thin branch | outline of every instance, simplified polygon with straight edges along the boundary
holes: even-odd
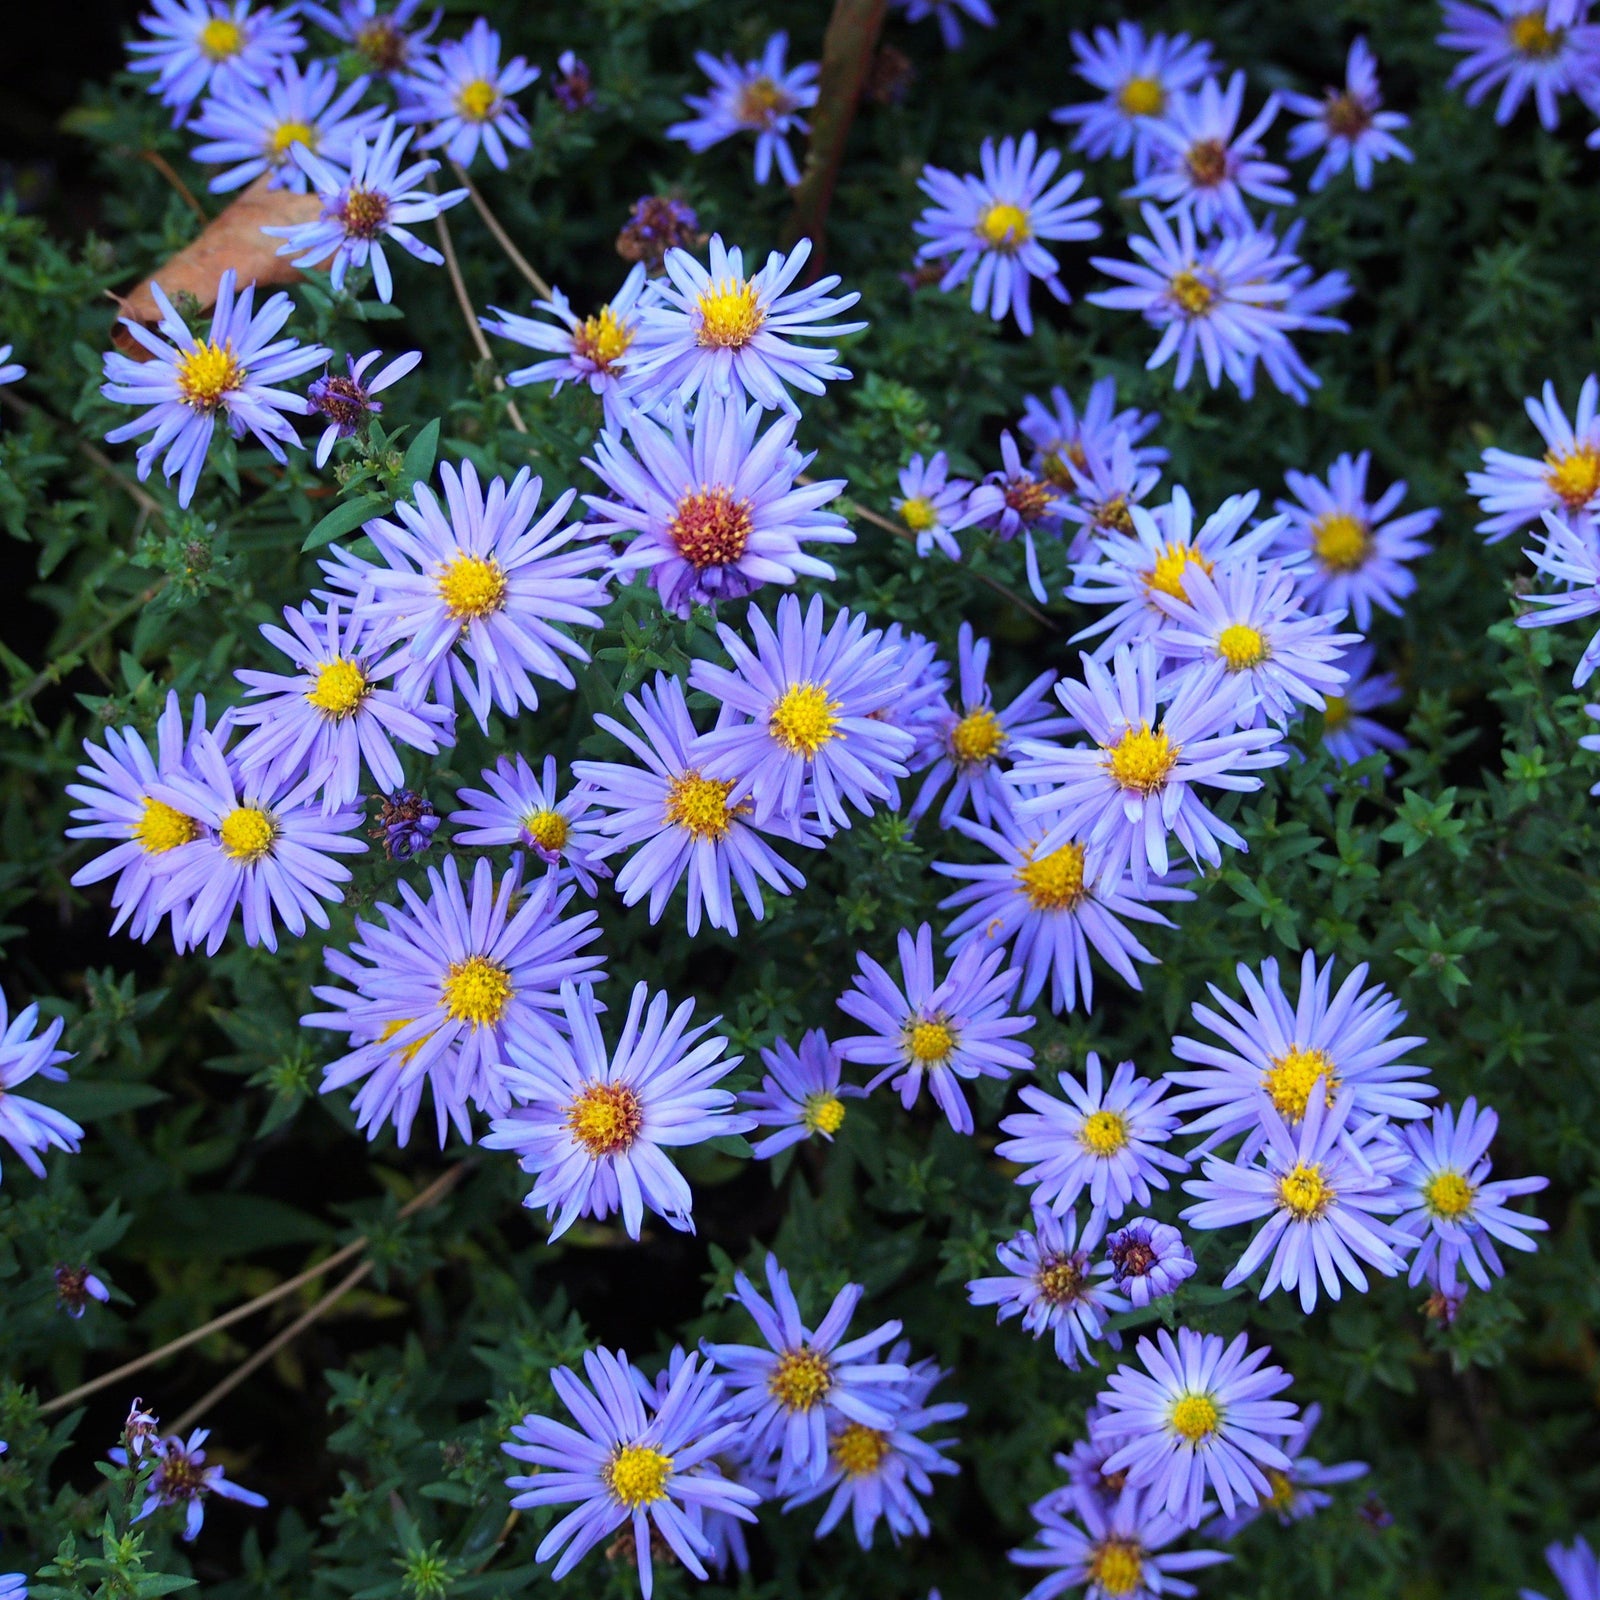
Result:
[[[60,681],[61,677],[75,666],[87,650],[145,608],[161,591],[169,580],[164,577],[158,582],[149,586],[111,613],[96,626],[54,657],[25,685],[0,706],[0,716],[6,716],[27,705],[44,689]]]
[[[466,170],[451,157],[449,163],[457,179],[467,190],[469,197],[480,216],[512,264],[529,282],[541,298],[548,300],[552,297],[551,287],[523,256],[503,228],[470,178]]]
[[[212,220],[201,203],[163,156],[152,148],[139,151],[139,157],[153,167],[183,199],[204,226]]]

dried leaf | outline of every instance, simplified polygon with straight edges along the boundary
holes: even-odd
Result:
[[[120,315],[154,328],[160,317],[150,287],[156,281],[170,299],[181,293],[192,295],[204,312],[215,305],[219,279],[227,268],[234,268],[241,288],[253,282],[262,287],[300,282],[302,275],[276,250],[281,240],[261,233],[263,226],[289,225],[316,219],[323,205],[319,196],[268,188],[265,175],[251,184],[191,242],[124,298],[115,296]],[[117,348],[135,359],[148,359],[148,355],[118,322],[111,336]]]

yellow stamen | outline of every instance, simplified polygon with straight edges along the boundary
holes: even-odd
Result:
[[[1014,870],[1014,876],[1030,906],[1037,911],[1059,911],[1072,909],[1085,895],[1084,872],[1085,849],[1082,845],[1071,841],[1045,856],[1027,859]]]
[[[1035,1276],[1034,1281],[1042,1297],[1054,1306],[1066,1305],[1079,1296],[1083,1276],[1081,1266],[1076,1259],[1064,1256],[1048,1257]]]
[[[1266,640],[1258,630],[1247,624],[1233,624],[1223,630],[1217,641],[1217,652],[1231,674],[1253,668],[1269,657],[1270,650]]]
[[[1510,18],[1509,31],[1513,49],[1522,55],[1535,59],[1546,60],[1558,53],[1566,38],[1566,28],[1549,28],[1542,8]]]
[[[298,143],[315,152],[318,142],[316,129],[308,123],[293,120],[278,124],[270,136],[268,153],[274,164],[281,164],[287,157],[292,146]]]
[[[700,347],[738,349],[750,342],[764,324],[766,316],[754,284],[741,278],[730,278],[716,282],[700,293],[696,302],[700,320],[695,339]]]
[[[634,1090],[621,1083],[597,1083],[584,1088],[569,1108],[567,1122],[574,1139],[595,1159],[619,1153],[629,1148],[638,1136],[643,1120],[641,1103]]]
[[[802,754],[808,761],[814,758],[822,746],[837,735],[838,714],[843,703],[829,699],[826,685],[803,681],[788,688],[772,709],[769,720],[769,729],[773,738],[791,753]]]
[[[1130,726],[1114,746],[1106,747],[1109,759],[1102,763],[1121,787],[1148,796],[1162,789],[1179,758],[1182,746],[1173,744],[1164,730],[1151,731],[1147,723],[1141,723],[1137,729]]]
[[[1206,282],[1193,270],[1186,269],[1175,274],[1169,283],[1168,295],[1184,314],[1192,318],[1208,314],[1218,296],[1215,288]]]
[[[983,211],[975,224],[975,231],[992,248],[1005,253],[1013,253],[1032,237],[1028,211],[1009,202],[994,202]]]
[[[837,1132],[845,1119],[846,1109],[842,1101],[836,1096],[823,1091],[816,1091],[806,1096],[804,1103],[803,1120],[805,1127],[812,1132],[818,1131],[831,1135]]]
[[[489,121],[500,99],[498,88],[492,83],[481,78],[471,80],[459,89],[455,97],[456,110],[464,119],[474,122]]]
[[[1326,1103],[1332,1106],[1340,1080],[1330,1056],[1319,1048],[1304,1049],[1294,1044],[1283,1055],[1271,1058],[1271,1065],[1262,1080],[1262,1086],[1280,1114],[1288,1123],[1296,1123],[1304,1117],[1311,1090],[1319,1078],[1324,1080]]]
[[[666,802],[665,814],[666,822],[682,827],[697,839],[720,840],[727,835],[737,814],[749,808],[742,806],[730,809],[727,803],[734,781],[701,778],[697,773],[686,773],[670,781]]]
[[[1264,1468],[1264,1474],[1270,1486],[1269,1495],[1258,1498],[1258,1503],[1279,1512],[1287,1511],[1293,1502],[1295,1493],[1294,1486],[1289,1477],[1280,1469]]]
[[[574,354],[589,360],[602,371],[607,371],[630,347],[634,339],[634,329],[618,318],[610,306],[606,305],[583,322],[573,333]]]
[[[926,532],[937,524],[938,514],[932,501],[926,497],[919,496],[906,499],[900,506],[899,513],[907,528],[916,533]]]
[[[1131,1595],[1141,1587],[1143,1578],[1142,1547],[1136,1540],[1113,1538],[1105,1539],[1095,1546],[1089,1564],[1089,1578],[1102,1594],[1110,1596]]]
[[[835,1463],[847,1477],[861,1477],[870,1475],[879,1469],[891,1448],[888,1434],[856,1422],[848,1422],[831,1444],[831,1450]]]
[[[735,106],[735,117],[744,127],[763,128],[770,126],[778,116],[794,108],[792,98],[769,76],[761,75],[740,87]]]
[[[244,32],[238,24],[226,18],[213,18],[200,30],[196,42],[201,53],[211,61],[220,62],[237,54],[244,44]]]
[[[1197,1443],[1215,1433],[1220,1425],[1221,1413],[1213,1398],[1204,1394],[1191,1393],[1180,1396],[1172,1405],[1168,1419],[1175,1432],[1181,1437],[1193,1443]]]
[[[1344,512],[1333,512],[1315,520],[1310,528],[1314,555],[1324,567],[1336,572],[1353,572],[1363,566],[1373,549],[1369,525],[1364,520]]]
[[[1277,1187],[1280,1205],[1299,1221],[1311,1221],[1322,1217],[1336,1197],[1336,1192],[1327,1181],[1321,1164],[1299,1163],[1278,1179]]]
[[[793,1411],[807,1411],[820,1402],[832,1387],[831,1364],[825,1355],[806,1346],[782,1352],[768,1378],[768,1390],[783,1409]]]
[[[1214,571],[1214,563],[1195,547],[1177,542],[1169,542],[1157,557],[1153,565],[1141,575],[1146,588],[1180,600],[1188,600],[1184,585],[1184,573],[1191,564],[1209,575]]]
[[[213,411],[221,405],[224,396],[242,386],[246,372],[234,357],[231,344],[221,345],[207,341],[180,355],[177,363],[176,380],[181,401],[192,409],[203,412]]]
[[[960,764],[972,766],[986,764],[995,758],[1007,741],[1007,736],[994,712],[986,707],[979,707],[969,712],[952,727],[949,736],[950,749]]]
[[[1125,1116],[1113,1110],[1099,1109],[1085,1118],[1077,1133],[1078,1142],[1095,1157],[1109,1158],[1126,1147],[1130,1140],[1129,1126]]]
[[[442,568],[435,579],[450,618],[472,622],[496,613],[503,608],[508,589],[508,581],[497,558],[460,554]]]
[[[499,1023],[512,998],[514,991],[508,970],[480,955],[472,955],[464,961],[451,964],[442,987],[442,995],[447,1017],[465,1022],[475,1027]]]
[[[736,496],[729,488],[717,485],[686,493],[680,500],[666,531],[683,559],[698,569],[735,563],[744,555],[754,528],[751,501]]]
[[[200,837],[200,826],[193,818],[164,803],[146,795],[142,815],[131,831],[145,852],[155,855],[162,854]]]
[[[361,667],[356,662],[343,658],[337,658],[321,665],[317,670],[315,684],[305,695],[306,700],[334,720],[342,720],[357,711],[372,691],[372,686]]]
[[[956,1046],[956,1034],[944,1020],[936,1019],[920,1020],[908,1026],[905,1031],[905,1047],[915,1062],[926,1066],[934,1066],[945,1063]]]
[[[631,1510],[666,1498],[666,1484],[673,1466],[673,1458],[649,1447],[640,1445],[618,1446],[603,1470],[607,1485],[618,1500]]]
[[[385,1024],[379,1035],[379,1042],[386,1042],[411,1025],[415,1019],[403,1018]],[[400,1049],[398,1055],[402,1064],[409,1064],[414,1059],[428,1039],[432,1037],[431,1033]]]
[[[1119,108],[1129,116],[1158,116],[1163,111],[1166,101],[1166,91],[1158,79],[1147,77],[1136,76],[1128,79],[1119,90],[1117,97]]]
[[[254,807],[238,807],[228,812],[221,820],[218,831],[224,853],[232,859],[252,865],[271,853],[278,831],[277,821],[269,811]]]
[[[1443,1168],[1428,1179],[1422,1189],[1425,1205],[1433,1215],[1452,1221],[1457,1220],[1471,1210],[1475,1197],[1475,1187],[1458,1171]]]
[[[1346,696],[1326,695],[1323,716],[1326,731],[1336,731],[1348,726],[1352,719],[1353,713],[1349,700]]]
[[[1564,454],[1549,452],[1546,456],[1545,482],[1570,510],[1576,511],[1588,505],[1600,488],[1600,447],[1586,444]]]
[[[558,852],[565,846],[569,835],[569,826],[566,818],[557,810],[548,808],[529,812],[523,819],[522,828],[532,842],[542,849],[553,853]]]

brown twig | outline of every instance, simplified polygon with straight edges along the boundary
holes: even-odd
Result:
[[[483,221],[512,264],[528,281],[542,299],[551,299],[551,287],[524,257],[512,241],[462,166],[451,157],[449,164],[457,179],[465,188],[472,203]]]
[[[139,152],[139,157],[154,168],[182,198],[204,226],[212,220],[201,203],[166,159],[158,152],[152,149],[144,149]]]
[[[481,359],[492,365],[494,358],[480,324],[460,270],[451,234],[443,214],[434,219],[448,274],[470,335]],[[517,431],[526,434],[528,430],[514,401],[507,397],[506,404],[508,417]],[[497,372],[493,380],[497,392],[504,392],[507,386]],[[431,188],[434,182],[431,176],[427,182]]]

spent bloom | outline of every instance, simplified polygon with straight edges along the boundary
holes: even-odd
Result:
[[[180,125],[192,104],[209,88],[215,93],[240,86],[262,86],[304,46],[293,6],[253,8],[250,0],[151,0],[152,12],[138,19],[148,37],[136,38],[129,46],[131,72],[155,74],[149,88],[174,110],[173,127]]]
[[[1002,1079],[1031,1067],[1032,1047],[1016,1037],[1033,1026],[1032,1016],[1012,1014],[1008,1008],[1022,974],[1004,966],[1006,951],[971,944],[955,956],[943,981],[936,979],[931,925],[923,923],[915,934],[901,928],[897,938],[901,982],[863,951],[858,953],[859,974],[837,1004],[869,1032],[837,1041],[840,1054],[848,1061],[879,1069],[867,1086],[869,1092],[889,1080],[908,1110],[915,1101],[926,1078],[930,1092],[957,1133],[972,1134],[975,1122],[959,1081],[987,1077]]]
[[[38,1004],[29,1004],[9,1018],[4,996],[0,993],[0,1135],[33,1174],[42,1179],[46,1172],[40,1154],[52,1147],[76,1154],[84,1129],[61,1112],[15,1092],[17,1086],[36,1076],[48,1081],[65,1082],[67,1075],[60,1064],[73,1059],[72,1053],[55,1048],[65,1025],[63,1018],[55,1018],[35,1035],[39,1019]]]
[[[432,804],[425,795],[415,790],[402,789],[381,797],[376,825],[368,830],[369,837],[381,840],[386,859],[403,861],[412,859],[429,849],[441,820]]]
[[[1600,505],[1600,379],[1591,373],[1581,386],[1574,416],[1570,421],[1558,400],[1554,384],[1547,381],[1540,397],[1525,398],[1525,410],[1547,446],[1542,458],[1520,456],[1494,446],[1483,452],[1484,471],[1467,473],[1468,489],[1487,516],[1475,526],[1491,544],[1538,522],[1548,510],[1581,532]]]
[[[456,794],[462,808],[449,815],[455,844],[485,847],[503,845],[531,851],[553,871],[570,873],[586,894],[596,893],[596,878],[610,878],[611,871],[600,858],[606,843],[589,790],[581,783],[559,799],[555,758],[547,755],[538,774],[520,753],[513,758],[498,756],[494,768],[482,770],[483,790],[463,788]]]
[[[561,53],[557,60],[558,78],[552,83],[552,93],[564,111],[574,115],[590,108],[595,100],[590,67],[570,49]]]
[[[1128,1222],[1105,1239],[1105,1257],[1095,1272],[1109,1275],[1113,1283],[1134,1308],[1141,1309],[1157,1299],[1170,1295],[1197,1270],[1193,1255],[1177,1228],[1144,1216]]]
[[[694,116],[667,128],[666,137],[683,141],[696,155],[742,132],[755,134],[755,180],[765,185],[775,164],[784,183],[793,187],[801,177],[787,138],[791,132],[805,134],[811,130],[799,113],[817,103],[817,63],[786,64],[788,34],[780,30],[769,39],[759,59],[741,64],[730,54],[719,57],[697,51],[695,61],[711,82],[708,95],[684,97]]]
[[[1004,430],[1000,438],[1002,466],[988,474],[969,494],[967,505],[955,527],[982,526],[994,532],[1003,541],[1011,541],[1020,534],[1024,539],[1026,575],[1032,594],[1043,605],[1050,598],[1042,580],[1034,537],[1035,530],[1058,535],[1068,502],[1064,492],[1049,479],[1023,465],[1020,451],[1010,430]]]
[[[157,1465],[146,1487],[146,1497],[131,1522],[138,1523],[164,1507],[182,1508],[184,1521],[183,1539],[191,1542],[202,1529],[206,1501],[213,1495],[257,1508],[267,1505],[265,1497],[228,1480],[221,1465],[206,1465],[205,1441],[210,1437],[210,1429],[194,1429],[185,1441],[175,1436],[152,1440],[151,1449]],[[110,1452],[111,1459],[126,1465],[126,1452],[119,1446]]]
[[[1451,73],[1451,85],[1464,85],[1467,104],[1476,106],[1498,87],[1495,121],[1508,124],[1528,94],[1532,93],[1542,125],[1552,131],[1559,125],[1559,98],[1567,92],[1589,88],[1600,60],[1600,27],[1579,20],[1589,9],[1584,4],[1574,19],[1568,0],[1444,0],[1444,30],[1437,38],[1441,46],[1465,55]]]
[[[363,64],[372,71],[394,79],[406,73],[416,62],[430,54],[429,38],[441,18],[438,10],[420,26],[412,27],[412,20],[427,0],[398,0],[390,9],[379,11],[379,0],[338,0],[337,12],[312,0],[301,0],[300,11],[342,44],[362,58]]]
[[[381,352],[370,351],[358,359],[346,354],[347,371],[345,375],[326,372],[307,387],[307,399],[311,412],[327,419],[327,425],[319,441],[315,459],[318,469],[324,466],[338,440],[351,437],[365,428],[367,417],[383,413],[383,403],[373,398],[413,370],[421,361],[421,351],[408,352],[387,363],[370,381],[365,378],[366,370],[381,357]]]
[[[777,1129],[753,1144],[755,1159],[766,1159],[819,1133],[829,1143],[847,1118],[844,1100],[865,1095],[859,1086],[842,1084],[842,1056],[820,1027],[803,1034],[798,1051],[780,1036],[771,1049],[760,1051],[766,1073],[758,1089],[747,1089],[740,1097],[741,1108],[750,1115],[756,1126]]]
[[[693,208],[680,198],[669,195],[645,195],[634,201],[628,220],[619,232],[616,242],[617,252],[626,260],[642,264],[652,276],[661,271],[665,255],[670,249],[692,246],[698,240],[698,217]]]
[[[519,55],[501,63],[501,37],[479,16],[460,41],[440,41],[435,53],[416,59],[409,74],[398,79],[402,120],[427,126],[418,149],[443,148],[450,159],[468,168],[482,146],[494,166],[504,171],[510,165],[506,145],[526,149],[532,141],[525,118],[512,97],[535,82],[540,72]]]
[[[1322,1416],[1320,1404],[1307,1405],[1295,1433],[1284,1439],[1282,1449],[1291,1462],[1289,1469],[1268,1469],[1266,1475],[1271,1486],[1271,1495],[1258,1498],[1254,1506],[1242,1509],[1233,1516],[1218,1519],[1206,1529],[1208,1533],[1230,1540],[1262,1514],[1272,1513],[1284,1527],[1311,1516],[1332,1503],[1333,1497],[1325,1492],[1326,1488],[1367,1475],[1368,1464],[1356,1460],[1327,1466],[1303,1453]]]
[[[1290,160],[1303,160],[1315,154],[1320,157],[1307,186],[1315,194],[1348,165],[1360,189],[1370,188],[1375,165],[1393,158],[1411,163],[1414,154],[1394,135],[1410,123],[1404,114],[1382,110],[1376,60],[1364,36],[1357,36],[1350,45],[1343,88],[1329,88],[1321,99],[1293,93],[1281,96],[1285,110],[1304,120],[1290,132],[1288,147]]]
[[[151,294],[162,316],[154,334],[132,319],[120,319],[130,336],[153,358],[140,362],[115,351],[105,353],[102,396],[116,403],[147,408],[142,415],[105,434],[111,444],[151,433],[137,453],[137,475],[142,482],[164,451],[163,472],[168,481],[177,476],[179,504],[190,505],[218,419],[225,420],[236,440],[250,433],[279,464],[287,461],[284,446],[299,447],[298,436],[285,414],[307,415],[311,408],[306,398],[277,386],[327,361],[333,353],[325,347],[277,337],[294,309],[289,295],[279,292],[255,311],[253,283],[237,294],[234,268],[222,272],[210,327],[204,340],[195,337],[156,282],[151,283]]]
[[[63,1310],[76,1321],[82,1318],[91,1299],[104,1303],[109,1302],[111,1291],[101,1278],[84,1266],[70,1266],[62,1263],[55,1268],[53,1276],[58,1309]]]
[[[915,536],[917,555],[927,557],[935,547],[952,560],[959,561],[962,553],[952,527],[959,521],[972,485],[968,480],[948,477],[948,459],[944,451],[937,451],[925,463],[921,454],[914,455],[899,474],[900,495],[890,503],[907,530]]]
[[[1082,173],[1070,172],[1052,182],[1061,159],[1058,150],[1039,153],[1036,136],[1031,131],[1021,138],[985,139],[980,150],[980,174],[959,175],[937,167],[926,166],[917,184],[932,202],[913,227],[923,240],[917,259],[930,262],[953,256],[939,284],[941,291],[952,290],[973,277],[972,308],[1000,322],[1009,312],[1025,335],[1033,331],[1029,294],[1032,279],[1038,279],[1059,302],[1071,299],[1060,280],[1060,263],[1041,241],[1066,242],[1098,237],[1101,225],[1088,219],[1100,204],[1098,198],[1072,199],[1083,184]]]

